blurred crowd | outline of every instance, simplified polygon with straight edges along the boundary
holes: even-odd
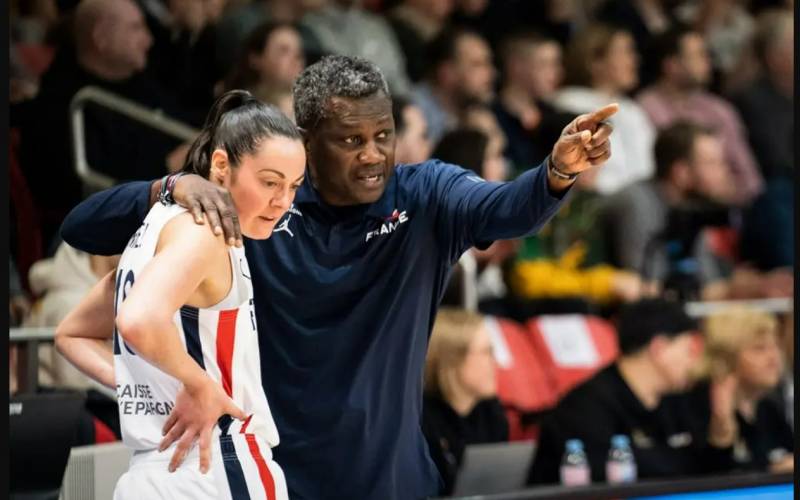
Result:
[[[794,335],[791,315],[777,319],[747,312],[694,326],[667,305],[684,301],[792,297],[794,255],[793,0],[190,0],[12,0],[10,5],[11,205],[10,311],[13,325],[54,326],[116,260],[82,254],[59,241],[58,228],[68,211],[93,190],[76,171],[71,101],[80,88],[95,86],[198,129],[216,95],[240,87],[293,116],[292,84],[304,67],[331,53],[358,55],[374,62],[383,70],[393,94],[397,163],[417,163],[432,157],[467,168],[488,181],[503,182],[544,161],[562,130],[576,115],[617,102],[610,162],[579,177],[566,206],[534,237],[472,248],[460,260],[443,303],[456,309],[442,311],[432,338],[424,426],[446,481],[451,480],[465,443],[508,440],[508,427],[491,383],[491,342],[481,331],[483,314],[523,321],[540,315],[570,313],[606,317],[618,326],[621,358],[590,382],[626,391],[645,428],[659,415],[717,451],[733,446],[739,454],[732,463],[717,455],[702,466],[786,468],[784,457],[764,457],[771,448],[758,439],[784,439],[765,430],[763,418],[777,418],[761,405],[780,384],[794,349],[780,349]],[[188,145],[91,101],[83,109],[83,145],[90,168],[118,182],[154,179],[181,168]],[[574,435],[568,415],[602,412],[603,401],[576,396],[564,398],[554,412],[568,416],[542,421],[543,457],[557,466],[565,440]],[[706,401],[706,415],[686,416],[681,404],[663,406],[664,396],[684,387],[705,356],[720,369],[686,395]],[[51,351],[42,352],[46,384],[86,387],[86,382]],[[555,481],[554,472],[540,467],[530,481]],[[586,431],[588,456],[597,453],[590,443],[609,440]],[[682,370],[675,360],[696,360],[680,374],[668,374],[665,367]],[[668,300],[648,312],[653,296]],[[676,454],[663,462],[688,464]],[[455,443],[453,449],[437,449],[440,442]]]

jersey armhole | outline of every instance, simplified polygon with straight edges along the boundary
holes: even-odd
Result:
[[[235,267],[232,254],[223,241],[221,236],[215,236],[216,242],[225,246],[225,252],[230,282],[228,288],[221,298],[210,305],[206,304],[191,303],[194,296],[209,278],[205,277],[204,279],[192,293],[192,297],[184,305],[205,309],[214,309],[220,304],[228,300],[236,284]],[[175,216],[164,225],[158,237],[154,254],[155,257],[164,247],[165,243],[165,233],[170,227],[174,228],[181,225],[188,224],[196,224],[190,212],[186,211]],[[205,223],[202,229],[210,230]]]

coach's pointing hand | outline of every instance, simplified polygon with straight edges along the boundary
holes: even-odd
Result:
[[[591,113],[580,115],[564,128],[560,137],[554,146],[550,159],[548,180],[551,190],[560,191],[568,187],[574,180],[574,176],[594,166],[599,165],[607,161],[611,154],[609,137],[614,129],[606,120],[618,111],[619,107],[615,102]]]

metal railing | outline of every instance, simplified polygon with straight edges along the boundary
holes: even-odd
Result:
[[[149,108],[133,101],[93,86],[87,86],[78,91],[72,99],[70,105],[70,114],[73,145],[73,157],[75,171],[88,190],[98,190],[110,187],[117,183],[115,179],[94,169],[88,163],[86,155],[85,139],[84,108],[87,103],[95,103],[169,135],[188,142],[193,140],[200,132],[184,123],[163,114],[161,110]]]

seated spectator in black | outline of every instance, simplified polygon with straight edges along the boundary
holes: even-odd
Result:
[[[411,82],[417,82],[423,77],[426,65],[426,46],[444,27],[454,6],[453,0],[402,0],[399,4],[388,12],[388,20],[394,32],[398,42],[405,56],[407,73]]]
[[[605,482],[605,467],[612,436],[620,434],[629,436],[640,479],[687,476],[728,470],[732,460],[734,433],[723,418],[701,423],[692,413],[689,399],[685,394],[702,354],[702,339],[693,320],[686,315],[681,304],[657,299],[649,299],[624,307],[619,317],[618,332],[621,355],[618,360],[566,395],[552,412],[543,419],[537,448],[528,479],[529,484],[559,482],[559,468],[567,440],[575,438],[584,442],[593,482]],[[733,398],[733,385],[716,385],[715,409],[725,409],[725,403]]]
[[[470,100],[477,100],[488,104],[493,99],[495,71],[492,61],[492,52],[488,44],[477,32],[456,28],[446,28],[428,45],[429,63],[424,80],[416,86],[411,97],[424,113],[428,124],[430,139],[435,143],[448,131],[457,128],[462,107]]]
[[[794,56],[793,21],[792,10],[775,10],[763,13],[759,20],[755,43],[755,51],[761,67],[762,75],[733,99],[747,127],[749,142],[761,168],[761,172],[766,179],[777,177],[792,179],[794,172],[794,145],[795,141],[793,112],[794,80]]]
[[[232,69],[225,84],[225,90],[244,89],[260,97],[271,93],[291,91],[292,85],[305,66],[302,37],[294,25],[287,23],[274,23],[268,22],[257,27],[247,38],[241,49],[237,62]]]
[[[141,2],[144,11],[146,23],[153,37],[153,45],[149,54],[148,69],[163,88],[169,89],[179,100],[181,105],[198,116],[195,121],[203,120],[214,99],[214,86],[222,77],[211,55],[215,49],[215,37],[214,20],[210,11],[213,3],[207,0],[151,0]]]
[[[543,161],[567,124],[574,118],[574,114],[558,112],[549,102],[562,82],[563,70],[560,45],[554,40],[529,31],[521,31],[504,38],[500,45],[499,54],[502,67],[502,84],[493,107],[496,117],[508,140],[504,154],[512,163],[515,172],[521,172]]]
[[[778,337],[778,324],[775,317],[768,313],[751,309],[739,308],[716,313],[707,318],[704,326],[707,364],[705,368],[706,375],[715,380],[729,380],[735,387],[735,394],[726,417],[736,436],[733,455],[735,469],[793,473],[794,434],[781,407],[768,395],[778,387],[785,369]],[[708,384],[700,384],[695,391],[698,419],[707,420],[711,412]]]
[[[67,212],[83,198],[82,185],[74,170],[69,106],[71,99],[79,89],[91,84],[151,108],[161,109],[169,116],[184,118],[168,94],[144,73],[152,38],[145,24],[141,10],[133,0],[82,0],[74,13],[76,51],[63,47],[42,79],[38,95],[31,103],[29,118],[21,126],[21,165],[42,218],[43,241],[47,247]],[[167,156],[178,145],[178,141],[103,107],[90,103],[84,108],[86,158],[92,168],[118,180],[146,179],[164,175],[167,171]],[[174,165],[179,168],[182,159]]]
[[[643,279],[656,290],[663,288],[674,272],[683,268],[681,262],[688,263],[686,275],[696,281],[696,289],[692,293],[706,300],[791,296],[793,288],[791,272],[783,268],[763,273],[740,264],[714,247],[714,231],[700,225],[705,216],[728,213],[724,203],[736,188],[727,165],[721,141],[711,129],[688,122],[678,122],[660,133],[656,141],[656,177],[633,185],[609,199],[604,209],[603,224],[611,242],[612,263],[641,274]],[[667,255],[668,241],[679,241],[664,232],[678,232],[682,241],[676,257]],[[692,218],[673,216],[691,208]],[[668,224],[670,219],[684,222],[679,226]],[[716,224],[724,221],[708,221]]]
[[[393,96],[392,103],[392,111],[395,127],[396,144],[395,149],[395,161],[399,164],[413,164],[423,162],[431,157],[432,146],[428,134],[428,129],[425,117],[419,107],[406,98],[399,96]]]
[[[495,362],[491,340],[482,316],[460,309],[441,307],[436,317],[429,343],[424,376],[424,393],[422,426],[432,457],[438,468],[444,483],[442,494],[451,494],[466,445],[507,441],[509,429],[503,408],[496,396]]]

